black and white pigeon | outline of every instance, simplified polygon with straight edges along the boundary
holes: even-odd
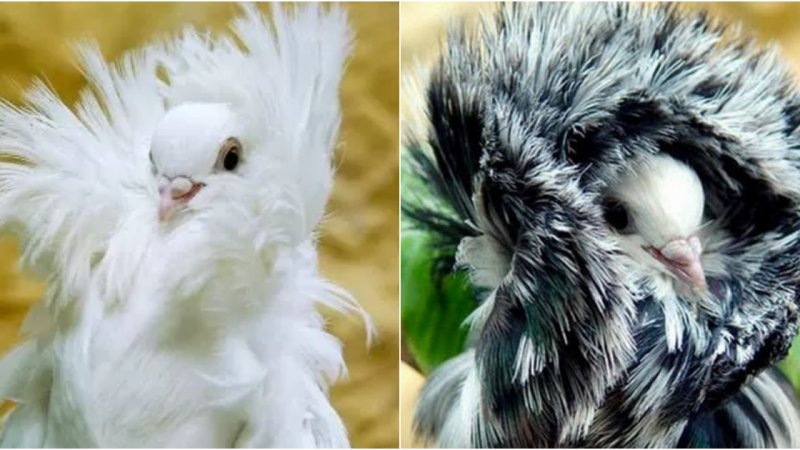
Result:
[[[471,31],[463,23],[451,29],[444,51],[423,84],[426,124],[410,131],[407,143],[416,173],[430,190],[430,201],[405,204],[404,213],[416,226],[433,234],[445,258],[456,258],[455,270],[467,271],[482,303],[470,318],[470,349],[439,367],[426,382],[415,414],[415,430],[422,439],[442,447],[795,447],[800,445],[800,407],[793,390],[775,367],[797,334],[800,294],[800,98],[795,82],[775,50],[762,50],[750,40],[701,14],[682,14],[674,6],[615,3],[544,3],[502,5]]]

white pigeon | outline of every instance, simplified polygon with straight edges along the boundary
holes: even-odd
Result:
[[[156,43],[126,55],[118,65],[106,65],[97,46],[81,45],[82,68],[91,84],[73,111],[42,83],[27,92],[28,107],[0,106],[0,148],[8,156],[0,162],[0,226],[21,239],[23,268],[46,281],[49,288],[23,325],[25,341],[0,362],[0,396],[18,403],[3,423],[0,444],[5,447],[348,447],[346,428],[328,400],[328,386],[345,373],[340,342],[325,331],[318,305],[366,315],[345,291],[322,278],[318,272],[315,230],[322,219],[332,182],[331,161],[340,123],[338,92],[343,66],[351,48],[351,33],[344,10],[307,5],[287,11],[275,5],[271,23],[252,5],[232,25],[236,38],[200,33],[190,28],[174,41]]]
[[[714,252],[728,240],[720,228],[705,216],[705,198],[703,186],[696,172],[684,163],[665,155],[650,155],[641,158],[622,172],[608,190],[603,200],[603,208],[606,222],[615,234],[621,250],[630,258],[629,265],[639,273],[637,278],[648,280],[655,289],[672,291],[695,297],[702,297],[706,290],[706,270],[723,273],[719,256]]]

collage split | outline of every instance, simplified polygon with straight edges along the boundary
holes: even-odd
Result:
[[[780,2],[131,2],[3,2],[0,11],[0,448],[800,448],[800,3]]]

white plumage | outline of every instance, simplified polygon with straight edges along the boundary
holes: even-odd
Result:
[[[175,41],[155,43],[125,56],[118,65],[105,64],[96,46],[81,45],[82,67],[91,83],[73,112],[40,82],[29,91],[25,109],[5,104],[0,109],[0,148],[11,156],[0,164],[0,226],[16,233],[22,244],[22,266],[48,282],[46,297],[32,309],[23,329],[27,340],[0,362],[0,397],[19,402],[2,427],[3,447],[171,446],[347,447],[346,429],[327,399],[328,386],[343,374],[344,365],[339,342],[323,330],[323,319],[315,309],[320,303],[341,311],[363,312],[345,291],[324,280],[317,271],[315,229],[322,219],[332,181],[331,158],[340,122],[338,87],[352,38],[344,11],[310,4],[287,12],[274,6],[272,25],[251,5],[233,24],[236,38],[203,34],[189,28]],[[224,157],[234,149],[236,164]]]

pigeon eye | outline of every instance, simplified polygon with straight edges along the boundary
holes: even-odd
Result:
[[[234,171],[238,166],[240,162],[241,150],[241,143],[235,138],[232,137],[227,139],[221,148],[218,162],[218,166],[227,171]]]
[[[626,234],[630,234],[631,230],[629,229],[631,224],[629,213],[623,203],[615,199],[607,199],[603,201],[603,211],[604,217],[607,223],[618,232],[622,232]]]

